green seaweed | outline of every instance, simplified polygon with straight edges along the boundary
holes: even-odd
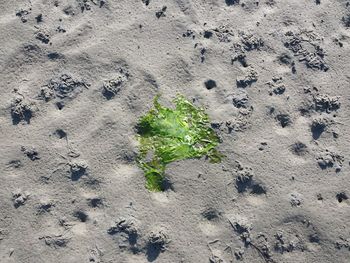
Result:
[[[154,107],[145,115],[141,117],[136,127],[137,128],[138,138],[140,144],[137,162],[139,166],[144,172],[146,179],[146,187],[151,191],[164,191],[165,168],[167,164],[176,161],[191,158],[199,158],[206,155],[212,163],[220,162],[223,155],[215,149],[220,141],[217,135],[210,126],[209,119],[203,108],[197,108],[180,94],[174,99],[175,109],[162,106],[158,101],[159,95],[154,98]]]

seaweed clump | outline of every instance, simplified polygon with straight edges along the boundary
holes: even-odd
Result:
[[[192,158],[198,158],[205,156],[213,163],[220,162],[223,155],[218,152],[215,148],[221,140],[210,126],[209,118],[202,108],[198,108],[191,103],[179,94],[174,100],[175,109],[164,107],[158,102],[159,96],[156,96],[154,100],[154,107],[145,115],[141,117],[137,125],[138,138],[140,145],[140,152],[137,160],[140,168],[144,171],[146,179],[146,188],[152,191],[165,191],[165,169],[166,165],[172,162]]]

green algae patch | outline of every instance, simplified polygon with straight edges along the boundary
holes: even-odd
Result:
[[[217,135],[210,126],[209,118],[202,108],[198,108],[191,103],[179,94],[174,100],[175,109],[164,107],[158,102],[159,96],[154,97],[154,106],[147,114],[141,117],[136,127],[138,135],[139,147],[139,154],[137,161],[138,165],[144,172],[146,179],[146,187],[151,191],[164,191],[165,169],[166,165],[172,162],[192,158],[198,158],[205,156],[209,158],[210,162],[215,163],[220,162],[223,155],[214,148],[221,142]]]

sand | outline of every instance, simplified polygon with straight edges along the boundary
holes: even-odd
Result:
[[[0,263],[162,262],[166,263],[235,262],[257,263],[262,262],[297,263],[350,262],[350,182],[349,178],[350,136],[350,2],[345,0],[87,0],[45,0],[9,1],[1,0],[0,8]],[[145,189],[145,177],[135,161],[138,151],[135,126],[139,118],[151,108],[154,95],[161,94],[160,102],[168,107],[179,92],[196,105],[205,107],[213,127],[222,141],[217,149],[227,156],[218,164],[211,164],[206,158],[185,160],[170,164],[167,169],[168,187],[165,192],[153,193]]]

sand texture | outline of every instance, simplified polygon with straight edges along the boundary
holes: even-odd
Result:
[[[344,0],[45,0],[0,0],[0,263],[140,263],[147,262],[174,263],[265,263],[350,263],[350,1]],[[162,105],[170,106],[179,92],[196,105],[204,107],[210,116],[211,126],[222,140],[217,149],[226,156],[221,163],[212,164],[205,157],[174,162],[167,166],[166,174],[168,179],[166,191],[156,193],[146,190],[143,172],[137,165],[138,144],[135,127],[138,121],[153,105],[153,98],[159,93]]]

